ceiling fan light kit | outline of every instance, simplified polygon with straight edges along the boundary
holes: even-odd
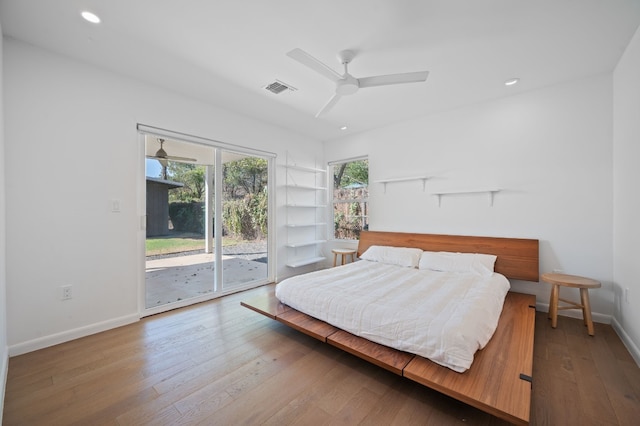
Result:
[[[316,115],[316,118],[330,110],[340,99],[343,96],[355,94],[360,88],[364,88],[397,84],[424,82],[428,76],[428,71],[413,72],[396,74],[384,75],[367,77],[358,79],[348,73],[348,64],[355,58],[355,52],[351,50],[343,50],[337,54],[338,59],[344,67],[344,74],[341,75],[320,61],[301,49],[297,48],[287,53],[288,56],[332,81],[336,84],[335,93]]]

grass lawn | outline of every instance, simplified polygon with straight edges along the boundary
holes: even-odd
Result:
[[[146,256],[149,256],[182,252],[186,251],[201,250],[205,249],[205,241],[203,237],[191,236],[169,236],[165,237],[154,237],[146,239]],[[223,246],[238,244],[241,241],[228,237],[223,237]]]

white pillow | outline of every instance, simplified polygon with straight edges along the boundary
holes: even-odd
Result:
[[[372,245],[359,257],[361,259],[388,264],[414,268],[418,266],[422,252],[422,249],[401,247],[381,246]]]
[[[494,271],[494,266],[497,256],[493,255],[473,253],[434,252],[428,251],[424,251],[419,262],[419,269],[428,269],[437,271],[454,272],[473,272],[483,276],[491,275]]]

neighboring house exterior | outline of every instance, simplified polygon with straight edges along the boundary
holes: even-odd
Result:
[[[184,187],[183,183],[166,180],[159,178],[146,177],[146,233],[147,237],[158,236],[169,234],[169,210],[168,193],[170,189]]]

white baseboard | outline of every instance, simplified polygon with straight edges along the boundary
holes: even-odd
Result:
[[[138,314],[134,314],[117,318],[102,322],[50,335],[13,345],[8,348],[9,356],[15,356],[41,349],[97,333],[122,326],[136,322],[140,319]]]
[[[638,366],[640,367],[640,348],[634,343],[626,332],[622,327],[615,317],[612,320],[612,326],[618,335],[621,339],[623,343],[628,350]]]
[[[9,347],[5,346],[0,349],[0,382],[1,386],[0,391],[0,424],[2,424],[3,416],[4,401],[7,378],[8,370],[8,361],[9,359],[8,348]]]
[[[592,320],[597,323],[610,324],[612,323],[612,316],[599,313],[595,312],[592,312]],[[572,318],[583,319],[581,310],[577,309],[567,310],[559,311],[558,315]],[[549,303],[541,303],[537,302],[536,305],[536,310],[542,312],[549,312]]]

